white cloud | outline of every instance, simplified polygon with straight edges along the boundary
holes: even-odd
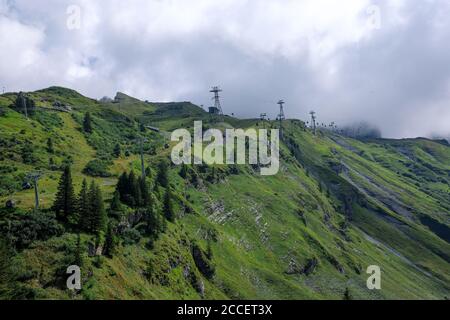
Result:
[[[439,90],[449,78],[448,59],[442,52],[448,52],[446,42],[450,35],[449,6],[445,0],[429,0],[421,2],[402,0],[345,0],[288,0],[284,1],[228,0],[218,1],[202,0],[140,0],[97,2],[85,0],[0,1],[0,79],[9,90],[32,90],[52,85],[66,85],[94,97],[113,94],[118,90],[149,100],[192,100],[200,104],[209,104],[208,86],[218,84],[224,87],[224,106],[227,111],[246,116],[255,116],[262,111],[273,113],[275,99],[286,98],[288,115],[305,118],[310,108],[316,108],[324,121],[373,120],[390,136],[423,135],[435,128],[431,123],[450,122],[450,118]],[[81,30],[69,30],[66,26],[68,5],[79,5],[81,9]],[[380,10],[380,28],[373,29],[367,22],[374,18],[366,10],[375,4]],[[417,117],[404,117],[405,112],[420,114],[430,109],[433,122],[417,124]],[[438,126],[440,131],[450,130],[444,125]]]

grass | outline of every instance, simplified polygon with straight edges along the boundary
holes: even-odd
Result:
[[[56,283],[57,271],[67,265],[67,252],[74,245],[75,235],[67,233],[60,237],[37,243],[17,256],[23,266],[32,270],[46,269],[44,275],[31,277],[25,284],[34,289],[38,298],[81,299],[341,299],[347,287],[355,299],[442,299],[450,294],[450,244],[433,229],[434,224],[424,224],[424,216],[434,219],[437,226],[448,226],[449,196],[450,148],[444,144],[424,139],[359,141],[321,131],[315,136],[299,121],[286,121],[280,173],[275,176],[263,177],[249,167],[241,166],[239,174],[225,174],[223,178],[213,183],[207,182],[208,168],[206,173],[197,172],[204,183],[197,187],[185,183],[178,174],[179,167],[171,167],[170,176],[175,195],[194,209],[186,214],[178,203],[177,210],[181,217],[175,224],[169,223],[169,228],[150,251],[143,240],[136,245],[120,246],[114,258],[103,258],[99,264],[92,258],[86,258],[86,268],[89,272],[82,293],[74,297]],[[38,108],[54,99],[71,105],[76,109],[71,113],[43,113],[30,120],[6,108],[13,99],[13,95],[0,96],[0,106],[8,110],[0,119],[0,131],[5,142],[0,148],[5,157],[0,162],[3,178],[10,182],[23,179],[26,172],[40,168],[46,173],[40,182],[42,208],[48,208],[52,203],[60,173],[48,165],[51,157],[58,164],[71,160],[76,191],[84,178],[97,180],[107,200],[111,197],[118,176],[124,171],[140,171],[139,149],[135,138],[146,137],[145,161],[154,175],[157,161],[168,156],[171,149],[165,148],[167,132],[181,126],[192,127],[194,119],[204,120],[207,127],[256,127],[258,120],[242,120],[226,117],[224,123],[213,124],[209,115],[189,103],[160,104],[143,102],[124,96],[119,104],[100,104],[67,89],[52,88],[29,94],[39,101]],[[216,273],[212,279],[205,278],[194,264],[190,246],[194,241],[204,250],[211,247]],[[111,160],[107,178],[87,178],[82,171],[90,161],[101,158]],[[33,205],[34,190],[23,191],[19,188],[0,197],[1,203],[11,198],[17,201],[19,207],[29,209]],[[371,265],[379,265],[382,270],[382,291],[369,291],[366,286],[366,268]],[[95,134],[90,135],[81,132],[81,121],[86,110],[92,111]],[[25,143],[30,143],[34,149],[35,163],[24,163],[21,154]],[[161,128],[163,133],[139,132],[136,119],[145,124]],[[301,271],[313,258],[319,262],[310,275]],[[112,149],[119,142],[124,153],[118,158],[112,157]],[[52,155],[45,149],[48,137],[53,138],[55,151]],[[204,296],[198,291],[199,280],[204,284]],[[85,244],[92,240],[88,235],[81,235]]]

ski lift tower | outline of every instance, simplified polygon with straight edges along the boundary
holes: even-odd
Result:
[[[285,120],[284,108],[283,105],[285,104],[284,100],[279,100],[279,102],[277,103],[279,106],[279,112],[278,119],[279,121],[280,135],[282,139],[283,135],[282,121]]]
[[[214,93],[214,97],[212,99],[215,101],[214,106],[215,110],[217,110],[218,114],[221,116],[223,116],[223,111],[221,107],[220,98],[220,97],[219,93],[223,91],[217,86],[215,86],[209,91],[212,93]]]

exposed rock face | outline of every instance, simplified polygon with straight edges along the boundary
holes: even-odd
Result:
[[[210,279],[214,276],[215,272],[215,268],[211,261],[208,258],[205,253],[201,250],[199,246],[195,244],[193,244],[192,249],[192,256],[196,265],[198,269],[206,278]]]
[[[302,272],[307,275],[309,275],[314,272],[314,271],[318,265],[318,260],[315,258],[311,258],[313,259],[309,259],[307,263],[303,268]]]
[[[289,263],[288,267],[285,273],[289,275],[300,274],[304,274],[307,276],[313,273],[317,266],[318,266],[318,262],[317,258],[313,257],[315,258],[308,259],[305,265],[304,266],[300,266],[296,260],[292,258]]]
[[[101,245],[97,247],[96,250],[95,255],[97,256],[101,256],[103,253],[103,249],[104,249],[103,245]]]
[[[200,279],[198,283],[198,285],[197,289],[200,295],[203,297],[205,296],[205,286],[203,280]]]
[[[223,201],[217,201],[219,202],[214,202],[209,204],[208,208],[208,219],[213,222],[220,224],[223,224],[233,216],[233,211],[226,212],[225,209],[225,205]]]

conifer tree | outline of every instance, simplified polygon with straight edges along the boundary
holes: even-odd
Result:
[[[128,203],[126,201],[126,195],[128,191],[128,177],[126,172],[123,172],[121,176],[119,178],[116,189],[118,192],[120,197],[120,201],[124,203]]]
[[[94,181],[91,181],[89,186],[88,193],[88,203],[87,201],[88,212],[87,227],[86,231],[93,233],[95,228],[94,215],[95,217],[95,204],[97,203],[96,198],[96,185]]]
[[[166,221],[164,217],[156,210],[155,205],[155,200],[153,195],[151,195],[150,205],[145,208],[141,210],[144,222],[144,229],[145,235],[150,238],[149,247],[153,247],[153,242],[158,239],[159,235],[165,231],[166,227]]]
[[[113,211],[119,211],[121,209],[120,196],[119,192],[120,191],[116,190],[111,201],[110,206],[110,210]]]
[[[139,185],[141,197],[141,201],[140,202],[142,207],[146,207],[150,205],[150,200],[151,202],[149,189],[146,181],[140,177],[138,180],[139,181]]]
[[[111,222],[110,224],[109,222],[105,238],[105,241],[104,252],[107,257],[112,258],[115,253],[116,248],[117,244],[117,240],[115,235],[114,232],[114,227]]]
[[[69,222],[71,217],[76,211],[76,200],[73,187],[70,166],[66,166],[62,175],[60,179],[55,201],[53,205],[53,209],[56,213],[59,219],[65,222]]]
[[[83,124],[83,128],[84,132],[88,133],[92,133],[93,132],[92,125],[92,120],[90,112],[88,112],[84,115]]]
[[[129,173],[128,180],[128,190],[127,190],[131,197],[131,198],[128,204],[133,207],[138,206],[139,206],[140,202],[140,188],[137,180],[133,170]]]
[[[79,218],[79,226],[80,230],[89,231],[90,231],[91,219],[91,214],[89,205],[88,186],[86,179],[84,179],[82,183],[82,185],[77,201],[77,206]]]
[[[108,211],[108,215],[109,217],[117,220],[118,221],[119,220],[121,215],[122,207],[120,200],[120,195],[118,190],[116,190],[110,203],[110,206]]]
[[[33,100],[28,97],[22,92],[20,92],[17,97],[14,104],[14,108],[15,110],[24,114],[27,116],[32,115],[35,113],[36,106],[34,100]]]
[[[172,201],[172,194],[170,190],[171,189],[167,189],[164,198],[163,205],[163,209],[164,215],[167,220],[171,222],[174,222],[175,220],[175,214]]]
[[[107,231],[107,218],[106,211],[104,207],[103,199],[100,188],[92,181],[89,191],[89,205],[91,212],[91,232],[96,235],[101,236]]]
[[[82,267],[84,262],[83,259],[83,251],[81,243],[81,238],[79,233],[77,236],[77,241],[75,251],[74,264],[79,267]]]
[[[162,160],[159,164],[158,166],[157,183],[161,186],[165,188],[167,188],[169,185],[168,169],[168,165],[166,161]]]

